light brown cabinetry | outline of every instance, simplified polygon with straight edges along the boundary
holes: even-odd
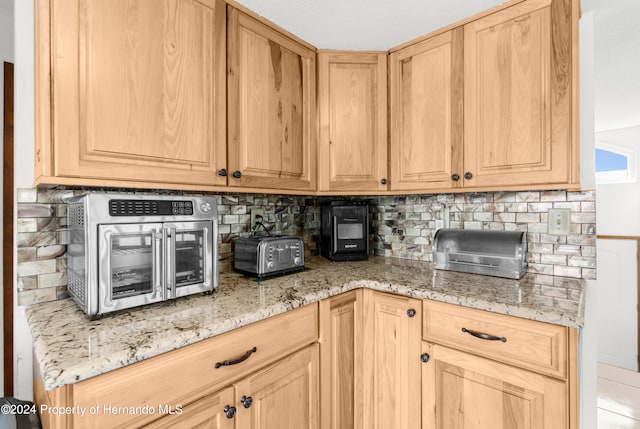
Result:
[[[228,131],[229,185],[253,188],[270,188],[288,190],[316,190],[316,128],[315,105],[316,101],[315,62],[315,49],[292,39],[269,26],[229,6],[227,39],[228,57]]]
[[[181,408],[179,411],[175,410],[176,414],[166,416],[159,419],[144,427],[147,429],[170,429],[178,427],[188,429],[194,428],[203,429],[235,429],[235,421],[234,416],[238,409],[231,405],[235,403],[234,387],[229,387],[220,391],[205,397]]]
[[[204,0],[197,2],[186,0],[116,0],[107,2],[94,0],[36,0],[36,128],[35,161],[36,183],[88,184],[92,185],[108,183],[119,185],[182,187],[189,185],[226,185],[226,178],[218,176],[217,170],[226,167],[225,80],[225,3],[221,0]]]
[[[472,354],[425,342],[422,351],[430,356],[429,361],[423,365],[423,429],[470,429],[474,428],[509,429],[519,429],[532,428],[544,429],[568,427],[567,402],[567,388],[564,382],[515,367],[502,364],[479,357]]]
[[[488,187],[508,185],[562,184],[571,186],[578,183],[577,161],[578,137],[576,130],[577,89],[574,85],[577,80],[577,2],[572,0],[529,0],[464,25],[464,60],[465,186]]]
[[[297,429],[302,428],[319,429],[320,414],[319,397],[319,356],[318,345],[314,344],[288,357],[281,360],[272,366],[249,376],[235,384],[236,395],[243,405],[238,409],[236,425],[237,429]],[[244,410],[245,404],[249,406]]]
[[[420,410],[420,377],[421,365],[420,358],[421,314],[421,301],[407,297],[365,290],[363,302],[363,338],[362,367],[363,373],[362,396],[363,408],[362,427],[374,429],[396,428],[411,429],[420,427],[419,408]]]
[[[362,312],[363,290],[355,290],[321,301],[319,310],[320,314],[321,379],[321,417],[322,427],[328,429],[362,429],[362,340],[363,336],[362,323]]]
[[[422,406],[423,428],[449,429],[476,428],[577,428],[576,394],[577,384],[575,365],[577,357],[576,335],[569,328],[430,301],[424,301],[423,326]]]
[[[390,111],[391,144],[390,148],[391,170],[391,189],[396,190],[413,190],[460,187],[463,181],[452,180],[452,176],[462,171],[463,119],[463,29],[459,27],[390,54]]]
[[[294,388],[297,400],[310,402],[308,415],[316,419],[319,415],[317,377],[317,348],[311,348],[295,359],[287,356],[316,342],[318,338],[318,306],[313,304],[278,316],[91,378],[47,392],[36,381],[35,388],[36,402],[40,405],[81,407],[87,410],[98,405],[100,412],[51,417],[49,427],[84,428],[125,428],[142,426],[160,418],[179,419],[179,415],[162,416],[165,411],[182,405],[191,422],[207,418],[200,401],[217,403],[216,407],[208,411],[213,421],[223,421],[220,412],[226,415],[225,407],[235,407],[238,414],[243,411],[254,413],[259,411],[245,410],[237,394],[230,403],[222,400],[225,389],[236,382],[236,393],[259,398],[268,397],[272,407],[279,400],[288,401],[278,407],[290,407],[289,390]],[[265,378],[276,386],[283,396],[271,395]],[[136,407],[151,409],[153,413],[119,411]],[[307,396],[303,396],[300,389],[303,385],[308,387]],[[298,376],[295,380],[287,377],[297,371]],[[301,365],[305,358],[310,361],[296,369],[295,365]],[[260,376],[262,368],[269,376]],[[288,375],[279,380],[277,374]],[[262,380],[258,385],[251,380]],[[279,364],[286,365],[285,371]]]
[[[390,57],[391,161],[391,190],[442,190],[460,188],[471,190],[508,189],[579,188],[577,113],[577,44],[578,6],[575,0],[528,0],[472,20],[461,26],[392,52]]]
[[[318,190],[338,192],[363,191],[382,191],[387,189],[387,52],[364,52],[320,51],[318,55],[318,95],[320,132],[318,150]]]

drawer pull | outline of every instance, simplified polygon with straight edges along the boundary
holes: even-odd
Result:
[[[461,331],[464,333],[466,333],[478,338],[485,340],[506,342],[507,341],[506,337],[501,337],[473,331],[467,329],[463,327]]]
[[[249,350],[243,355],[239,357],[221,362],[217,362],[215,365],[216,370],[217,369],[223,366],[229,366],[237,364],[242,362],[248,359],[251,355],[257,351],[257,347],[253,347],[253,348]]]

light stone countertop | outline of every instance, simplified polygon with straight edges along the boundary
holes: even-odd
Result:
[[[33,340],[35,359],[43,378],[44,387],[48,390],[95,376],[151,357],[350,290],[362,287],[414,297],[436,300],[478,309],[571,327],[582,327],[584,318],[584,288],[581,280],[541,275],[528,274],[520,281],[479,275],[433,270],[430,263],[372,256],[367,261],[351,262],[331,262],[319,257],[307,259],[305,271],[258,282],[234,273],[221,274],[219,288],[211,295],[195,295],[177,300],[110,314],[91,322],[71,299],[29,306],[26,311]]]

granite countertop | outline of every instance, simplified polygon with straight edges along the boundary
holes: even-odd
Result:
[[[330,262],[318,256],[306,261],[306,269],[302,272],[258,282],[234,273],[220,274],[220,286],[211,296],[201,294],[108,315],[91,322],[71,299],[29,306],[26,311],[33,340],[35,359],[42,375],[45,389],[50,389],[82,380],[249,324],[350,290],[362,287],[419,298],[424,298],[571,327],[582,327],[584,308],[584,288],[581,280],[543,275],[528,274],[519,281],[471,274],[433,270],[430,263],[372,256],[367,261],[349,262]]]

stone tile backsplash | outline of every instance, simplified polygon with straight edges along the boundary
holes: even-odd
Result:
[[[66,246],[69,242],[68,231],[66,227],[66,206],[64,199],[87,192],[83,189],[42,189],[18,189],[16,198],[17,204],[17,229],[16,244],[17,248],[18,304],[25,305],[59,299],[67,297],[66,258]],[[245,237],[250,235],[250,213],[253,208],[262,208],[265,214],[264,223],[272,234],[297,235],[304,239],[306,256],[318,254],[318,246],[320,226],[320,211],[315,197],[256,194],[212,194],[217,198],[218,208],[219,234],[218,240],[220,263],[221,272],[232,271],[233,242],[236,237]],[[159,191],[155,194],[182,194],[178,192]],[[130,193],[150,194],[150,192],[131,191]],[[122,193],[128,190],[117,190]],[[197,194],[184,192],[191,195]]]
[[[529,271],[542,274],[595,279],[595,192],[533,191],[456,194],[352,197],[369,201],[371,220],[371,253],[383,256],[430,261],[436,221],[441,220],[448,209],[450,228],[509,230],[527,231]],[[65,198],[89,191],[88,189],[17,189],[18,212],[16,241],[18,265],[18,305],[24,305],[65,298],[66,294],[66,247],[69,239],[66,227],[66,211]],[[265,212],[265,224],[273,234],[299,235],[304,239],[306,256],[319,254],[320,203],[330,197],[314,197],[256,194],[228,194],[214,194],[218,201],[220,267],[223,272],[232,270],[233,244],[234,238],[250,235],[250,213],[253,208],[262,208]],[[547,213],[550,208],[567,208],[571,210],[571,233],[567,236],[554,236],[546,234]],[[180,192],[157,191],[156,194],[180,194]],[[117,192],[152,193],[127,190]],[[91,189],[90,191],[113,191]]]

